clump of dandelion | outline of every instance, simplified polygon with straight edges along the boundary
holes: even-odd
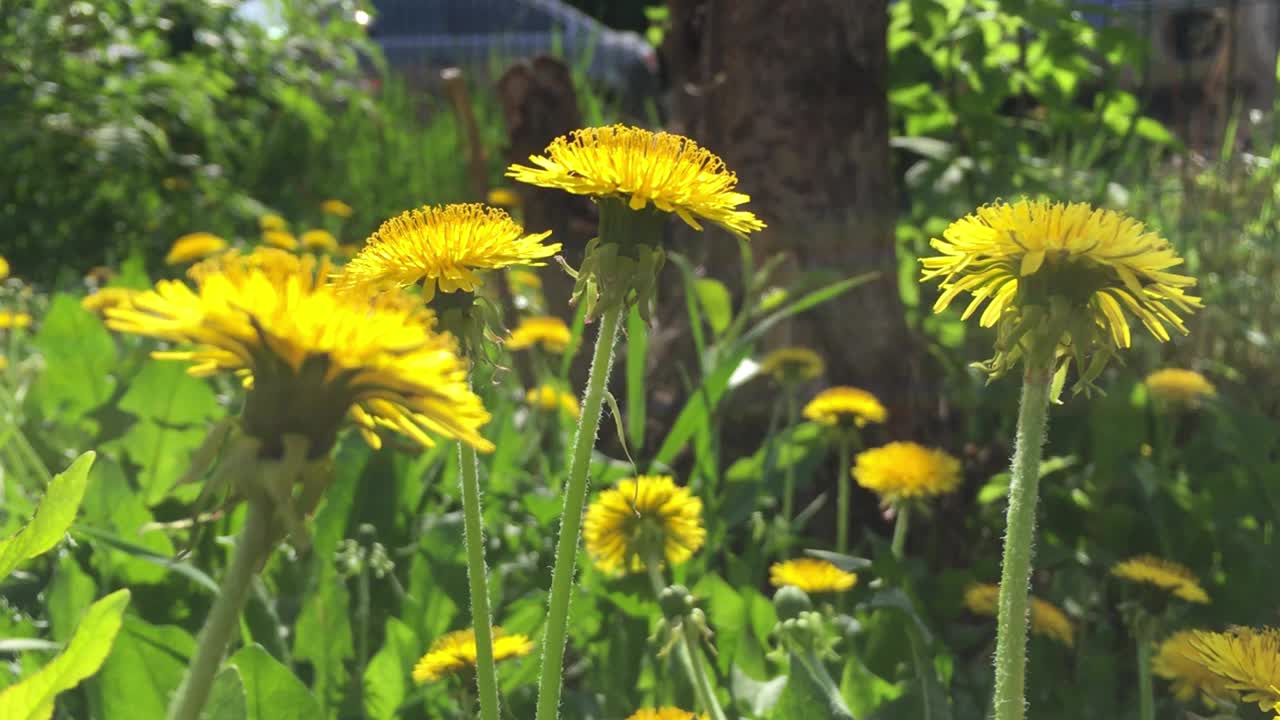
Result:
[[[770,583],[775,587],[794,586],[810,594],[844,592],[854,587],[858,579],[857,574],[845,571],[828,561],[815,558],[799,558],[775,563],[769,567]]]
[[[845,386],[835,386],[821,391],[806,404],[802,411],[803,417],[832,429],[835,433],[839,468],[836,480],[838,489],[837,514],[837,540],[836,551],[843,554],[848,551],[848,533],[851,493],[849,467],[851,445],[861,449],[861,438],[858,431],[869,423],[883,423],[887,420],[888,412],[874,394],[860,388]]]
[[[432,682],[452,674],[475,670],[477,666],[477,647],[476,634],[473,628],[449,633],[436,639],[414,666],[412,676],[415,682],[421,684]],[[534,646],[532,641],[524,634],[507,634],[501,627],[493,626],[492,631],[494,661],[498,662],[509,659],[523,657],[531,653]]]
[[[0,310],[0,330],[17,329],[25,329],[30,327],[33,322],[33,318],[29,313],[18,311],[14,311]]]
[[[222,252],[228,248],[228,243],[222,238],[209,232],[196,232],[181,236],[173,243],[164,260],[167,265],[185,265],[204,259]]]

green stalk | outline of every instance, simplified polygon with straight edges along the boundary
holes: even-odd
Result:
[[[837,552],[841,554],[848,554],[848,536],[852,480],[850,473],[850,451],[849,432],[841,431],[838,442],[838,450],[839,455],[838,464],[839,469],[837,477],[838,504],[837,511]]]
[[[1052,343],[1042,342],[1049,350],[1032,349],[1028,354],[1018,418],[1007,514],[1007,525],[998,603],[997,640],[995,671],[994,713],[997,720],[1022,720],[1025,716],[1025,678],[1028,601],[1040,465],[1045,437],[1052,379]]]
[[[796,478],[796,472],[794,458],[789,458],[784,479],[783,518],[789,529],[794,517],[794,502]],[[788,385],[785,399],[786,407],[786,429],[793,429],[796,423],[796,403],[790,387]]]
[[[223,578],[220,590],[198,639],[196,651],[168,711],[168,720],[198,720],[211,690],[213,682],[233,633],[238,630],[240,614],[248,595],[254,577],[271,548],[269,530],[270,506],[251,500],[248,505],[245,523],[238,539],[234,557]]]
[[[574,441],[569,477],[565,492],[544,637],[537,703],[536,720],[554,720],[558,717],[569,609],[582,517],[587,491],[590,461],[600,421],[603,401],[612,364],[614,343],[625,308],[621,304],[603,310],[588,380]]]
[[[1152,677],[1151,644],[1146,637],[1140,634],[1137,640],[1137,654],[1139,685],[1139,720],[1155,720],[1154,695]]]
[[[894,557],[900,560],[904,557],[906,539],[909,528],[910,516],[910,507],[905,501],[898,504],[891,549]]]
[[[697,651],[699,641],[696,629],[685,622],[675,646],[677,657],[694,691],[700,709],[707,713],[711,720],[727,720],[724,710],[720,707],[713,685],[706,673],[701,652]],[[666,584],[660,569],[660,559],[646,559],[645,566],[655,594],[655,599],[660,599]]]
[[[478,474],[478,461],[474,448],[459,441],[459,460],[464,522],[464,540],[466,551],[472,618],[476,642],[476,679],[482,720],[499,720],[499,701],[492,642],[491,619],[488,594],[487,571],[484,550],[483,524]]]

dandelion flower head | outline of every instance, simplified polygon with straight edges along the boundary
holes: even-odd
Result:
[[[1032,632],[1057,641],[1068,647],[1074,647],[1074,625],[1062,610],[1052,603],[1035,597],[1030,597],[1030,622]],[[966,588],[964,596],[965,606],[974,614],[996,617],[999,592],[999,585],[974,583]]]
[[[0,310],[0,330],[11,329],[24,329],[32,326],[33,318],[29,313]]]
[[[824,390],[815,395],[803,409],[803,417],[821,424],[831,426],[855,426],[860,428],[869,423],[884,423],[887,419],[887,411],[874,394],[862,389],[846,386],[836,386]]]
[[[1280,715],[1280,629],[1238,627],[1222,632],[1194,631],[1190,642],[1194,652],[1194,659],[1210,672],[1226,681],[1226,687],[1239,693],[1244,702],[1257,704],[1260,709]]]
[[[574,395],[551,384],[543,384],[537,387],[529,389],[526,394],[526,402],[530,405],[545,411],[563,411],[576,420],[580,414],[579,403]]]
[[[825,372],[825,362],[821,355],[810,349],[801,347],[784,347],[770,352],[761,361],[759,371],[772,376],[777,382],[799,382],[817,379]]]
[[[708,720],[705,714],[699,715],[689,711],[673,707],[654,708],[647,708],[638,710],[627,718],[627,720]]]
[[[217,254],[226,250],[229,244],[222,238],[209,232],[196,232],[181,236],[173,243],[164,260],[167,265],[185,265]]]
[[[685,562],[704,544],[706,534],[702,519],[702,502],[685,487],[677,486],[671,476],[640,476],[622,480],[614,487],[603,491],[587,509],[583,529],[585,547],[597,567],[607,573],[643,571],[650,556],[657,555],[673,565]]]
[[[1154,371],[1146,377],[1144,382],[1150,394],[1156,399],[1170,405],[1186,407],[1195,407],[1203,400],[1214,396],[1216,392],[1214,385],[1200,373],[1191,370],[1171,368]]]
[[[1166,591],[1186,601],[1201,604],[1208,604],[1210,599],[1197,578],[1188,568],[1178,563],[1149,555],[1140,555],[1118,563],[1111,568],[1111,574],[1129,582],[1152,585]]]
[[[297,249],[299,245],[297,238],[291,233],[285,230],[269,229],[262,232],[262,243],[267,246],[288,251],[293,251]]]
[[[338,248],[338,243],[335,237],[329,231],[322,229],[313,229],[305,232],[299,237],[299,241],[302,248],[309,251],[330,254],[335,253]]]
[[[504,211],[479,204],[455,204],[438,207],[429,206],[405,212],[386,221],[367,241],[364,247],[346,266],[337,283],[345,287],[394,284],[402,287],[421,282],[425,300],[430,301],[437,292],[475,292],[483,282],[480,272],[518,265],[544,265],[540,261],[555,254],[561,247],[559,243],[543,244],[550,232],[529,234]]]
[[[259,227],[261,231],[284,231],[288,229],[288,224],[284,218],[279,215],[270,213],[259,216]]]
[[[944,310],[963,292],[972,296],[961,317],[966,319],[986,305],[979,318],[980,326],[997,328],[996,356],[984,366],[993,377],[1002,374],[1021,357],[1024,337],[1049,323],[1058,336],[1058,355],[1065,361],[1075,358],[1086,384],[1098,375],[1113,352],[1132,344],[1128,315],[1137,319],[1160,341],[1170,340],[1170,327],[1185,335],[1188,331],[1181,316],[1201,307],[1200,299],[1187,293],[1196,279],[1172,271],[1184,263],[1169,242],[1139,222],[1115,211],[1094,208],[1085,203],[1053,203],[1043,200],[1022,200],[1012,203],[998,202],[984,206],[946,228],[942,238],[930,242],[939,255],[922,259],[924,280],[940,278],[942,291],[934,306],[935,313]]]
[[[332,268],[329,260],[261,247],[248,255],[233,251],[195,266],[189,273],[195,288],[182,281],[160,280],[153,289],[134,295],[130,306],[107,309],[108,325],[114,330],[153,337],[188,347],[153,354],[158,358],[191,362],[190,374],[203,377],[225,370],[243,377],[248,392],[242,421],[247,434],[264,441],[267,454],[278,457],[280,438],[287,433],[308,437],[313,455],[331,447],[344,416],[351,419],[374,448],[381,444],[375,429],[392,429],[427,447],[433,444],[428,432],[460,440],[487,452],[493,446],[478,433],[489,417],[479,398],[469,389],[466,364],[457,356],[455,339],[434,329],[435,315],[413,297],[403,293],[342,292],[324,281]]]
[[[858,484],[874,492],[888,503],[934,496],[955,492],[961,482],[961,465],[958,459],[942,450],[926,447],[913,442],[898,441],[862,452],[857,457],[851,472]]]
[[[11,271],[9,262],[2,256],[0,256],[0,280],[4,280],[9,276]]]
[[[770,583],[775,587],[794,586],[808,593],[842,592],[851,589],[857,582],[857,575],[843,570],[831,562],[816,558],[798,558],[775,563],[770,566]]]
[[[1152,669],[1156,675],[1169,681],[1176,699],[1188,703],[1198,694],[1207,701],[1215,699],[1229,699],[1233,694],[1227,687],[1227,680],[1213,672],[1199,660],[1193,641],[1196,631],[1185,630],[1174,633],[1161,643],[1152,661]]]
[[[750,200],[749,196],[736,191],[737,178],[718,156],[684,136],[621,125],[580,129],[554,140],[541,156],[530,156],[531,166],[512,164],[506,175],[523,183],[563,190],[575,194],[623,200],[632,210],[642,210],[650,204],[663,212],[676,214],[693,229],[703,230],[699,220],[711,221],[740,238],[766,227],[755,215],[737,208]]]
[[[349,218],[353,213],[353,209],[349,204],[337,199],[327,199],[321,203],[321,211],[325,214],[341,218]]]
[[[428,650],[413,668],[412,677],[419,684],[435,681],[447,675],[475,668],[477,663],[477,645],[474,628],[449,633],[436,639]],[[506,634],[499,626],[492,628],[493,653],[495,662],[528,655],[533,649],[533,643],[527,636],[520,634]]]
[[[536,316],[532,317],[523,317],[506,342],[506,347],[511,350],[523,350],[539,345],[548,352],[560,354],[566,350],[571,340],[571,332],[564,320],[555,316]]]

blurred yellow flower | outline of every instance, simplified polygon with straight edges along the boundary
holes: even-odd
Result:
[[[85,275],[85,279],[86,283],[102,286],[117,276],[117,272],[112,268],[101,264],[90,269]]]
[[[478,204],[457,204],[438,207],[428,206],[404,213],[388,220],[368,239],[365,246],[345,267],[337,282],[345,287],[394,284],[402,287],[421,282],[424,300],[430,301],[437,292],[473,292],[483,283],[479,272],[517,265],[542,265],[538,260],[554,255],[561,247],[559,243],[542,244],[551,233],[528,234],[502,210]]]
[[[101,314],[108,308],[128,306],[137,291],[129,288],[115,287],[104,287],[86,296],[81,300],[81,305],[84,309]]]
[[[815,558],[799,558],[775,563],[770,566],[770,583],[775,587],[794,586],[808,593],[842,592],[853,588],[859,578],[856,574],[845,571],[828,561]]]
[[[565,352],[572,337],[569,327],[561,318],[554,316],[522,317],[505,345],[511,351],[527,349],[540,344],[546,351],[559,354]]]
[[[1201,401],[1216,395],[1216,388],[1202,374],[1191,370],[1168,368],[1154,371],[1145,378],[1144,382],[1151,396],[1157,400],[1170,405],[1189,407],[1198,406]]]
[[[262,441],[269,456],[278,456],[281,437],[288,432],[308,438],[313,457],[331,447],[345,415],[353,421],[373,448],[382,445],[375,429],[393,429],[428,447],[434,444],[428,432],[460,440],[486,452],[493,447],[478,431],[490,419],[479,398],[469,389],[467,364],[456,355],[456,340],[435,330],[435,315],[411,295],[396,291],[375,296],[366,292],[340,292],[325,280],[333,268],[329,260],[261,247],[248,255],[233,251],[195,266],[189,273],[195,289],[180,281],[160,280],[152,290],[135,294],[130,306],[107,309],[108,325],[114,330],[159,338],[191,348],[153,353],[156,358],[191,362],[190,374],[202,377],[226,370],[244,378],[248,392],[241,418],[245,433]]]
[[[228,245],[224,239],[216,235],[206,232],[196,232],[181,236],[174,242],[165,258],[165,263],[169,265],[188,264],[211,256],[226,250]]]
[[[474,627],[446,634],[435,640],[427,652],[414,666],[412,676],[416,683],[421,684],[437,680],[446,675],[476,668],[477,659],[477,646]],[[493,626],[493,653],[495,662],[525,656],[532,652],[534,645],[527,636],[520,634],[507,635],[500,627]]]
[[[699,715],[694,713],[673,707],[664,707],[655,709],[647,708],[638,710],[626,719],[629,720],[707,720],[707,715],[703,714]]]
[[[271,231],[286,231],[288,227],[286,220],[281,216],[274,214],[265,214],[259,218],[259,229],[264,232]]]
[[[1074,626],[1064,612],[1053,604],[1039,598],[1031,597],[1029,612],[1032,632],[1057,641],[1068,647],[1074,647]],[[974,614],[995,617],[997,610],[999,585],[974,583],[965,589],[964,602],[967,608]]]
[[[521,199],[518,193],[509,188],[494,188],[488,192],[486,201],[489,205],[506,208],[517,208],[521,206]]]
[[[550,384],[543,384],[536,388],[529,389],[526,394],[526,402],[533,406],[546,411],[562,410],[576,420],[580,414],[580,408],[577,400],[573,394]]]
[[[9,275],[11,270],[9,262],[2,256],[0,256],[0,280],[6,279]]]
[[[1235,694],[1228,690],[1226,679],[1217,675],[1199,661],[1193,641],[1196,631],[1186,630],[1174,633],[1161,643],[1152,662],[1152,669],[1156,675],[1169,681],[1176,698],[1184,703],[1189,702],[1199,693],[1207,704],[1214,699],[1229,699]]]
[[[702,230],[698,218],[714,223],[740,238],[766,227],[753,213],[735,209],[750,200],[748,195],[735,191],[738,177],[727,169],[721,159],[692,140],[676,134],[652,132],[641,128],[614,125],[580,130],[556,139],[546,148],[545,155],[528,158],[534,167],[512,164],[507,171],[507,176],[528,184],[561,189],[574,194],[622,199],[633,210],[642,210],[651,203],[659,210],[677,215],[694,229]]]
[[[1194,659],[1210,672],[1225,680],[1227,688],[1239,692],[1244,702],[1257,704],[1260,709],[1280,715],[1280,630],[1271,627],[1261,628],[1236,627],[1223,632],[1194,631],[1190,642],[1194,652]]]
[[[335,199],[328,199],[322,202],[321,207],[322,212],[326,214],[342,218],[349,218],[353,213],[353,208],[345,202]]]
[[[825,362],[821,356],[812,350],[801,347],[784,347],[768,353],[760,363],[760,372],[771,375],[777,382],[795,382],[812,380],[821,376],[825,371]]]
[[[924,280],[941,278],[941,292],[933,311],[942,312],[961,292],[973,295],[961,318],[968,318],[987,302],[979,321],[982,327],[997,327],[996,355],[983,366],[995,378],[1017,363],[1024,349],[1023,337],[1047,327],[1056,333],[1062,363],[1076,359],[1083,383],[1092,382],[1115,350],[1131,346],[1131,333],[1126,311],[1136,317],[1160,341],[1170,340],[1168,326],[1184,334],[1188,331],[1179,313],[1190,313],[1202,306],[1199,298],[1187,294],[1196,279],[1170,271],[1183,263],[1170,243],[1139,222],[1114,211],[1096,209],[1085,203],[1053,203],[1043,200],[1023,200],[1013,203],[995,202],[947,226],[942,238],[930,242],[941,255],[922,259]]]
[[[835,386],[819,392],[802,410],[805,418],[824,425],[833,426],[837,425],[863,427],[868,423],[884,423],[887,419],[888,412],[873,394],[863,389],[846,386]]]
[[[338,244],[336,239],[329,231],[321,229],[314,229],[303,232],[299,239],[301,246],[305,249],[310,251],[328,254],[335,253],[338,249]]]
[[[10,328],[22,329],[30,327],[33,321],[32,316],[24,312],[0,311],[0,329],[12,329]]]
[[[673,565],[685,562],[704,544],[706,534],[702,522],[702,501],[691,494],[686,487],[677,486],[671,476],[640,476],[622,480],[613,488],[603,491],[587,509],[583,529],[586,550],[598,568],[606,572],[638,572],[644,570],[651,556],[661,557]]]
[[[857,457],[851,472],[858,484],[876,493],[885,503],[896,503],[900,501],[935,496],[954,492],[962,481],[960,461],[944,451],[923,446],[916,443],[899,441],[862,452]]]
[[[1131,582],[1149,584],[1161,588],[1186,601],[1201,604],[1208,604],[1211,600],[1192,571],[1181,564],[1147,554],[1137,556],[1115,564],[1111,569],[1112,575]]]
[[[536,289],[542,289],[542,281],[540,276],[536,272],[521,268],[515,268],[507,271],[508,279],[514,291],[518,292],[525,288]]]
[[[293,251],[297,249],[299,245],[298,241],[292,233],[282,230],[276,230],[272,229],[263,231],[262,236],[262,244],[275,248],[288,251]]]
[[[7,356],[0,355],[0,371],[7,369],[9,364]]]

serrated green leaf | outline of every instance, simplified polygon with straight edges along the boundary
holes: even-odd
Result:
[[[320,705],[302,682],[267,652],[261,645],[253,644],[241,649],[227,662],[239,669],[244,686],[249,720],[315,720],[322,716]]]
[[[46,367],[37,384],[37,394],[47,416],[54,417],[61,411],[69,416],[81,414],[100,406],[111,397],[116,383],[113,372],[117,364],[116,344],[98,317],[82,308],[78,298],[69,294],[60,293],[54,296],[49,310],[42,320],[34,341],[44,358]]]
[[[208,701],[201,715],[202,720],[248,720],[247,702],[244,685],[238,667],[228,666],[222,669],[215,678]]]
[[[855,720],[823,665],[811,652],[804,655],[791,653],[787,684],[771,717],[777,720],[791,720],[798,717],[807,720]]]
[[[121,627],[123,614],[130,600],[129,590],[120,590],[101,599],[89,607],[63,653],[32,675],[0,692],[0,708],[4,708],[6,720],[42,720],[51,717],[55,699],[58,694],[70,689],[98,671],[108,654]]]
[[[160,425],[148,420],[143,420],[134,424],[117,442],[132,462],[140,466],[136,479],[145,505],[152,506],[164,500],[189,467],[191,455],[201,446],[206,434],[205,429],[198,427],[172,427]]]
[[[137,720],[141,718],[163,718],[171,695],[178,686],[195,647],[194,639],[180,627],[169,625],[153,625],[133,616],[125,616],[123,627],[110,656],[93,682],[97,692],[97,717],[101,720]]]
[[[64,472],[57,475],[50,481],[45,494],[30,523],[13,536],[0,541],[0,579],[7,577],[20,563],[46,552],[58,543],[73,523],[87,486],[89,471],[96,456],[91,450],[81,455]]]
[[[366,715],[374,720],[391,720],[408,692],[410,671],[421,651],[422,645],[411,628],[396,618],[387,618],[384,646],[373,656],[366,668],[363,680],[364,686],[364,706]]]
[[[184,364],[172,362],[150,362],[129,381],[128,389],[118,403],[119,408],[140,418],[166,425],[185,425],[203,423],[221,416],[223,412],[217,401],[216,395],[207,383],[187,374]]]
[[[93,579],[83,572],[72,554],[65,554],[60,558],[46,595],[51,639],[64,644],[72,637],[84,608],[91,604],[98,591]]]
[[[147,509],[140,494],[133,489],[120,466],[109,457],[104,457],[96,462],[90,474],[91,480],[83,502],[83,517],[74,531],[81,534],[87,530],[109,534],[151,553],[154,557],[145,558],[121,545],[98,545],[90,561],[98,571],[127,585],[160,583],[169,571],[153,560],[158,557],[171,558],[176,554],[174,546],[166,532],[156,531],[141,533],[142,528],[154,520],[152,513]]]

